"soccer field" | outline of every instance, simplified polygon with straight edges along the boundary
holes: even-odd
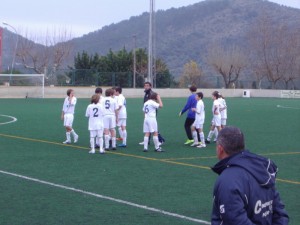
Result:
[[[119,148],[106,154],[89,154],[89,133],[87,129],[88,122],[84,115],[90,99],[78,99],[73,127],[80,136],[78,143],[69,145],[61,144],[65,139],[65,132],[60,117],[63,99],[0,99],[0,209],[0,224],[10,225],[39,224],[86,224],[91,225],[108,224],[112,225],[137,224],[141,225],[158,224],[209,224],[212,204],[212,189],[217,176],[210,169],[217,161],[215,154],[215,144],[210,144],[204,150],[183,145],[186,140],[183,126],[186,114],[178,118],[179,112],[185,104],[186,98],[163,99],[164,107],[158,111],[158,128],[166,140],[163,153],[155,153],[152,142],[147,153],[143,152],[143,146],[137,144],[143,140],[142,126],[143,122],[142,99],[127,99],[127,108],[128,114],[127,127],[128,135],[127,148]],[[277,186],[290,217],[290,225],[300,225],[299,207],[300,187],[300,100],[288,99],[252,98],[227,98],[228,112],[228,124],[240,127],[245,135],[247,149],[272,159],[278,166]],[[212,100],[205,97],[206,117],[204,132],[208,134],[211,117]]]

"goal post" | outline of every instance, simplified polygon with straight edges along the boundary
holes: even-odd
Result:
[[[24,92],[24,97],[27,98],[44,98],[45,90],[45,75],[43,74],[0,74],[0,85],[1,85],[9,87],[11,86],[16,87],[16,86],[21,88],[19,89]]]

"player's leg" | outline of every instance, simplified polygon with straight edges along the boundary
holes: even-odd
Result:
[[[191,127],[195,120],[194,118],[186,118],[184,125],[185,130],[188,140],[183,144],[189,144],[193,143],[193,136],[192,134]]]
[[[95,152],[95,143],[96,131],[91,130],[90,133],[90,141],[91,151],[90,149],[89,153],[94,154]]]
[[[194,122],[191,128],[193,137],[194,143],[191,144],[192,147],[196,147],[199,143],[198,142],[198,137],[196,129],[196,123]]]

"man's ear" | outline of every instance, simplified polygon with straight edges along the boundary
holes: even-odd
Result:
[[[217,147],[216,151],[217,149],[217,156],[219,160],[220,158],[220,160],[224,158],[225,157],[225,153],[224,149],[222,145],[217,144],[216,149]]]

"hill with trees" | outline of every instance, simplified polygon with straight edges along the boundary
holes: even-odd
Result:
[[[254,87],[260,87],[259,83],[265,79],[272,83],[272,89],[277,85],[277,79],[290,83],[298,79],[300,55],[288,48],[299,50],[300,20],[300,9],[283,6],[263,0],[206,0],[189,6],[176,9],[158,10],[155,15],[155,35],[156,57],[160,59],[166,64],[169,71],[174,77],[185,76],[184,68],[188,68],[186,64],[195,63],[199,66],[201,76],[206,78],[203,83],[210,82],[209,77],[219,76],[226,87],[231,87],[238,80],[255,81]],[[146,12],[139,16],[135,16],[116,24],[112,24],[78,38],[66,42],[72,49],[63,63],[61,63],[61,67],[74,66],[74,60],[76,55],[83,52],[92,55],[98,54],[102,56],[125,49],[132,52],[135,45],[137,49],[147,49],[148,39],[149,13]],[[292,72],[278,64],[297,64]],[[268,46],[262,46],[264,40],[268,42]],[[221,61],[220,57],[227,58],[227,62]],[[283,77],[286,73],[293,74],[287,77]],[[264,65],[258,61],[265,60]],[[281,49],[277,48],[279,42]],[[263,55],[269,55],[263,59]],[[280,45],[285,42],[285,46]]]

